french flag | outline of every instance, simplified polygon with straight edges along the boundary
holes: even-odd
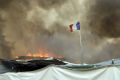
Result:
[[[69,25],[70,31],[71,32],[75,31],[76,30],[80,30],[80,22],[79,21],[75,24],[71,24]]]

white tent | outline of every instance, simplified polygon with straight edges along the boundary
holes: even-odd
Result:
[[[79,69],[73,69],[63,68],[56,66],[50,66],[48,67],[47,67],[43,69],[38,70],[29,72],[24,72],[14,73],[12,72],[11,74],[11,72],[3,74],[0,75],[0,80],[120,80],[120,66],[115,66],[107,67],[99,69],[92,70],[86,71],[82,71]]]

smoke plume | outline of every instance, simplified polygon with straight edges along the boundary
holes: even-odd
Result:
[[[94,1],[86,0],[75,0],[77,1],[71,0],[1,0],[0,3],[0,58],[11,58],[16,54],[24,55],[28,52],[35,52],[39,50],[40,49],[44,49],[53,53],[63,55],[67,61],[73,62],[76,63],[84,63],[82,62],[91,63],[106,60],[113,58],[118,58],[120,55],[119,56],[120,44],[120,26],[119,28],[120,17],[119,12],[120,14],[120,5],[119,7],[120,1],[118,0],[92,0]],[[79,32],[78,31],[71,33],[69,31],[69,27],[68,29],[69,24],[74,23],[77,21],[80,21],[81,25],[81,32],[82,44],[80,44]]]
[[[118,0],[113,0],[115,1],[111,0],[96,0],[95,3],[96,1],[95,5],[92,6],[90,10],[90,15],[89,13],[90,17],[89,16],[90,20],[90,24],[91,30],[99,35],[99,36],[104,37],[111,37],[115,38],[120,37],[120,22],[119,24],[120,20],[120,14],[119,16],[120,12],[120,1]]]

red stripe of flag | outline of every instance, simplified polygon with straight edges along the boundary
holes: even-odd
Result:
[[[71,24],[70,26],[69,24],[70,32],[73,32],[73,24]]]

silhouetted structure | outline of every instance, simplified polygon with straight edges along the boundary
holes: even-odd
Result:
[[[24,61],[20,62],[22,61],[10,60],[4,60],[3,58],[2,63],[3,65],[9,69],[10,69],[17,72],[30,71],[36,70],[47,66],[52,64],[57,65],[65,65],[65,63],[57,59],[45,60],[36,60]]]

